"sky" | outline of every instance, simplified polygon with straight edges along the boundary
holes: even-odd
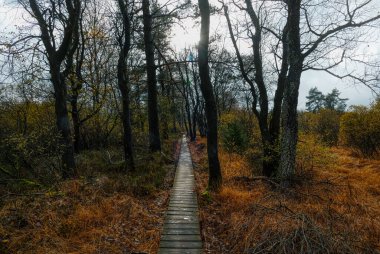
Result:
[[[14,3],[16,1],[12,0],[0,0],[0,31],[3,32],[8,32],[14,30],[14,27],[20,24],[24,23],[23,18],[24,12],[23,8]]]
[[[324,72],[307,71],[302,74],[301,85],[299,93],[299,109],[305,109],[306,97],[310,89],[316,86],[325,94],[336,88],[341,92],[341,97],[349,99],[347,103],[349,105],[369,105],[374,99],[374,95],[368,87],[356,85],[355,86],[346,81],[340,80]],[[187,46],[197,45],[199,38],[199,22],[197,23],[189,19],[183,21],[181,26],[175,25],[172,30],[171,41],[172,46],[179,50]],[[1,33],[14,31],[15,26],[25,24],[24,18],[25,14],[23,9],[15,4],[15,0],[0,0],[0,29]],[[211,34],[216,30],[221,31],[221,29],[224,25],[224,18],[216,16],[211,16]],[[369,50],[375,54],[380,55],[380,43],[367,46],[366,50]],[[380,10],[380,0],[375,0],[379,5]]]

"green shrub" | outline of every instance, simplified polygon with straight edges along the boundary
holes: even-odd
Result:
[[[222,125],[221,132],[221,139],[223,147],[227,152],[233,152],[240,153],[244,152],[247,148],[249,144],[249,139],[247,134],[247,130],[242,122],[236,119],[232,119],[232,121],[226,122],[226,123]]]
[[[330,146],[337,145],[339,139],[340,121],[340,113],[335,110],[327,109],[322,109],[315,113],[305,112],[300,114],[299,119],[300,130],[304,132],[304,133],[313,134],[324,144]]]
[[[341,126],[340,139],[343,145],[347,146],[356,151],[367,157],[371,157],[377,154],[380,150],[380,101],[368,108],[363,106],[357,106],[353,107],[351,112],[348,112],[343,115],[341,119]]]
[[[322,142],[322,143],[330,146],[337,145],[339,139],[340,121],[340,115],[338,111],[327,109],[321,109],[316,115],[316,119],[315,124],[313,128],[313,132],[316,133]]]
[[[59,144],[59,136],[55,128],[44,126],[41,127],[32,131],[26,135],[15,133],[1,139],[0,144],[0,165],[1,169],[0,176],[5,174],[5,175],[14,177],[47,176],[45,172],[41,173],[36,171],[46,170],[53,171],[57,165],[48,164],[51,162],[57,161],[62,152],[62,148]]]

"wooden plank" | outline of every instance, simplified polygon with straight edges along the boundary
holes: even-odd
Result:
[[[169,248],[171,249],[164,248],[160,248],[158,253],[161,254],[198,254],[202,253],[202,250],[200,249],[177,249]]]
[[[172,211],[167,211],[166,214],[166,216],[171,215],[183,215],[187,216],[185,215],[189,216],[191,215],[199,217],[198,216],[198,215],[197,211],[182,211],[170,210]]]
[[[198,211],[198,206],[196,205],[177,204],[169,204],[168,210],[176,210],[179,211],[177,210],[187,211],[185,210],[190,211]]]
[[[180,224],[176,223],[167,223],[165,224],[164,225],[164,229],[198,229],[199,231],[199,223],[184,223]]]
[[[185,200],[182,201],[176,200],[169,202],[169,206],[174,206],[178,205],[182,206],[183,205],[185,207],[198,207],[198,206],[197,202],[193,201],[189,201]]]
[[[198,215],[196,214],[191,214],[189,215],[167,215],[166,218],[168,220],[190,220],[188,221],[195,220],[197,223],[198,221]]]
[[[197,196],[196,197],[195,193],[190,194],[176,193],[172,193],[170,196],[170,198],[196,198]]]
[[[178,207],[179,208],[198,208],[198,205],[196,204],[188,204],[182,203],[184,204],[173,203],[169,203],[169,209],[172,208]]]
[[[189,249],[201,249],[202,247],[202,242],[200,241],[192,241],[194,242],[188,241],[171,241],[161,240],[160,244],[160,248],[170,248]]]
[[[198,213],[198,206],[197,195],[195,191],[195,182],[190,154],[184,139],[181,146],[181,151],[176,174],[170,196],[169,206],[165,216],[165,220],[161,237],[159,253],[163,253],[170,254],[174,253],[183,254],[187,253],[191,254],[193,253],[197,254],[202,253],[202,242],[200,234],[200,229]]]
[[[199,234],[199,229],[197,228],[183,228],[177,229],[179,228],[164,228],[164,229],[161,236],[163,237],[165,235],[192,235]]]
[[[172,234],[170,235],[162,235],[161,240],[170,241],[201,241],[201,238],[199,234],[190,235],[192,234],[176,235]]]
[[[182,216],[180,217],[176,217],[176,219],[172,218],[166,218],[165,221],[166,224],[183,224],[194,223],[198,223],[198,218],[194,216]]]
[[[170,201],[192,201],[197,202],[197,198],[193,197],[175,196],[177,197],[172,197],[171,196]]]

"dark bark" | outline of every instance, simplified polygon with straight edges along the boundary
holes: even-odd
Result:
[[[252,1],[245,0],[247,12],[253,25],[255,32],[250,34],[252,42],[255,73],[253,78],[249,77],[244,65],[242,57],[240,54],[229,17],[227,6],[224,7],[224,12],[226,17],[230,35],[236,54],[238,61],[240,70],[244,79],[249,85],[253,100],[252,106],[254,114],[258,120],[261,136],[263,148],[263,174],[267,176],[275,176],[278,170],[280,158],[279,147],[280,132],[281,110],[288,69],[288,57],[287,34],[287,25],[284,26],[281,38],[278,37],[283,46],[282,58],[282,62],[278,77],[277,86],[273,103],[273,109],[272,114],[269,114],[269,107],[268,92],[264,81],[263,72],[263,66],[261,54],[261,37],[262,27],[258,16],[252,6]],[[258,103],[261,110],[256,109]]]
[[[143,20],[144,41],[145,45],[146,65],[147,76],[148,94],[148,111],[149,133],[150,150],[153,152],[161,150],[161,144],[159,130],[158,110],[157,101],[157,88],[156,69],[154,55],[154,47],[152,31],[152,16],[150,13],[150,7],[149,0],[142,0]]]
[[[204,105],[203,102],[199,111],[197,119],[198,125],[198,129],[201,137],[206,137],[207,135],[206,130],[207,132],[207,127],[205,123],[207,121],[203,120],[205,119],[204,112]]]
[[[183,85],[185,97],[185,101],[187,118],[189,125],[189,131],[188,136],[190,137],[190,141],[194,141],[195,140],[194,125],[195,124],[192,117],[191,110],[191,102],[190,104],[191,96],[191,86],[189,76],[187,63],[184,64],[185,68],[185,73],[186,79],[183,79]]]
[[[61,145],[63,146],[62,163],[62,174],[63,178],[69,178],[77,175],[75,164],[73,143],[72,140],[67,107],[67,86],[65,82],[68,74],[68,71],[62,72],[61,71],[62,64],[69,54],[72,56],[76,50],[75,35],[78,29],[78,24],[81,11],[80,0],[66,1],[65,2],[68,14],[68,19],[64,22],[63,33],[63,37],[59,46],[54,43],[55,38],[51,34],[49,31],[53,23],[47,21],[36,0],[29,0],[29,5],[34,16],[38,23],[41,33],[41,38],[46,50],[46,54],[49,62],[49,69],[54,90],[55,102],[55,109],[57,129],[61,135]],[[65,69],[70,71],[70,65]]]
[[[189,130],[188,125],[186,120],[186,116],[185,114],[186,110],[184,108],[183,110],[183,106],[182,106],[182,110],[181,114],[182,118],[182,122],[185,128],[186,133],[187,135],[189,134]]]
[[[258,121],[260,130],[263,147],[263,174],[267,176],[273,176],[277,170],[279,162],[278,147],[280,115],[283,91],[283,83],[279,83],[276,90],[273,113],[269,122],[268,119],[268,100],[267,89],[264,82],[263,73],[263,67],[260,50],[261,38],[261,26],[258,17],[253,9],[251,1],[246,0],[247,12],[249,15],[255,29],[255,34],[251,34],[252,43],[254,51],[253,55],[254,59],[255,74],[253,79],[249,77],[244,65],[243,60],[237,45],[237,42],[234,36],[232,26],[229,18],[227,6],[224,6],[224,13],[226,18],[231,40],[233,44],[238,61],[241,73],[245,81],[249,84],[251,93],[253,98],[252,109]],[[260,111],[256,109],[258,102],[260,106]],[[286,61],[284,61],[284,65],[286,68]],[[258,88],[256,90],[255,83]]]
[[[79,153],[83,148],[83,143],[80,131],[81,126],[82,122],[80,118],[80,114],[78,104],[79,93],[83,86],[82,83],[83,83],[82,72],[82,67],[84,59],[85,43],[85,38],[82,23],[82,14],[78,22],[79,28],[75,31],[75,35],[74,44],[76,45],[75,49],[77,47],[76,58],[75,77],[71,78],[71,93],[72,93],[70,101],[71,107],[71,113],[74,131],[74,149],[75,153]],[[73,58],[74,54],[69,54],[66,68],[68,72],[73,66]],[[81,38],[81,42],[79,45],[79,36]]]
[[[170,96],[168,87],[165,86],[165,78],[166,76],[164,71],[162,67],[160,67],[159,70],[159,81],[161,89],[161,92],[165,100],[163,104],[164,104],[162,110],[161,118],[162,128],[162,136],[164,140],[167,140],[169,138],[169,134],[168,115],[168,107],[170,107],[170,105],[168,105],[170,102]],[[159,67],[160,65],[160,60],[159,62]]]
[[[71,113],[74,131],[74,147],[75,153],[79,153],[82,148],[82,143],[80,133],[80,125],[81,125],[79,113],[78,104],[78,96],[77,94],[73,94],[71,100]]]
[[[270,149],[266,152],[269,159],[269,161],[265,162],[264,161],[263,170],[264,175],[269,176],[275,176],[279,168],[280,158],[280,153],[279,149],[280,143],[280,129],[282,105],[287,78],[288,67],[289,63],[288,62],[289,52],[287,40],[287,25],[285,25],[281,39],[283,47],[282,58],[282,62],[280,71],[277,82],[277,87],[273,101],[273,109],[271,119],[269,123],[269,128],[270,142],[269,140]]]
[[[302,69],[303,59],[300,46],[300,18],[301,0],[287,1],[288,9],[288,16],[287,20],[288,28],[288,37],[287,37],[289,49],[289,71],[284,94],[284,99],[282,109],[282,127],[281,150],[281,157],[279,174],[278,175],[283,185],[285,186],[289,185],[289,182],[294,174],[295,170],[296,156],[296,149],[298,137],[298,129],[297,112],[298,96]]]
[[[171,110],[170,110],[172,114],[172,129],[173,133],[177,133],[177,112],[175,102],[175,91],[174,86],[171,86],[170,92],[171,96]]]
[[[130,91],[128,74],[127,65],[127,61],[129,53],[131,46],[131,23],[129,14],[128,9],[128,0],[126,4],[123,0],[118,0],[118,4],[123,18],[123,34],[118,40],[120,48],[118,63],[117,68],[117,74],[118,86],[120,90],[122,97],[122,111],[123,137],[123,143],[125,160],[130,169],[134,170],[135,167],[134,162],[133,150],[132,135],[131,119],[130,104]]]
[[[197,87],[198,86],[197,81],[197,77],[195,72],[194,63],[191,63],[192,70],[193,84],[194,82],[193,86],[195,93],[195,97],[193,91],[191,91],[190,96],[191,94],[191,99],[193,107],[192,116],[192,121],[193,125],[192,126],[192,130],[193,136],[191,137],[191,141],[195,141],[197,133],[196,132],[198,115],[199,101],[199,93]]]
[[[62,137],[61,144],[63,145],[62,164],[62,175],[64,179],[76,176],[77,175],[74,156],[74,151],[68,114],[67,105],[66,103],[67,99],[67,90],[66,85],[62,76],[58,68],[52,66],[59,66],[58,64],[54,64],[54,61],[50,60],[50,66],[51,80],[53,84],[54,88],[55,102],[55,106],[56,122],[58,130]]]
[[[217,110],[212,85],[210,80],[208,60],[209,33],[210,19],[210,8],[208,0],[198,0],[199,7],[201,18],[201,24],[200,41],[198,47],[198,58],[200,81],[201,79],[200,86],[205,102],[205,108],[208,128],[207,143],[207,147],[209,167],[209,181],[208,186],[210,190],[216,191],[220,189],[222,184],[222,178],[218,155],[218,145],[217,114]]]

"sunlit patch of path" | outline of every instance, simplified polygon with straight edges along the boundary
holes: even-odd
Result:
[[[171,253],[185,254],[202,253],[202,241],[200,236],[200,232],[198,212],[198,206],[197,197],[195,191],[195,181],[190,153],[185,137],[183,137],[178,165],[177,168],[173,187],[171,192],[169,206],[166,215],[160,242],[159,254],[173,254]]]

